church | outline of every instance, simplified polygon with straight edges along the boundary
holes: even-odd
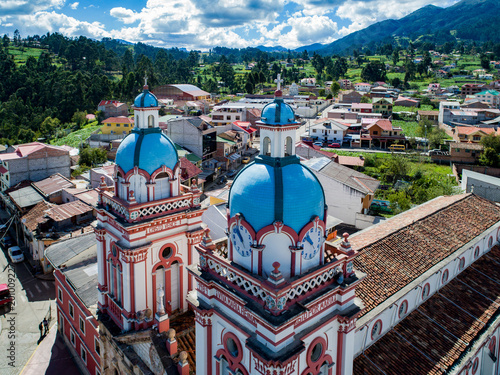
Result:
[[[284,102],[278,85],[274,101],[264,106],[260,122],[260,156],[238,173],[231,186],[227,208],[227,238],[214,241],[201,219],[204,209],[195,180],[188,188],[179,182],[179,161],[174,144],[158,128],[158,101],[145,84],[143,92],[134,101],[135,127],[117,150],[114,186],[100,185],[97,236],[99,330],[102,374],[192,374],[211,375],[234,374],[318,375],[385,374],[500,374],[498,355],[500,332],[500,206],[472,194],[440,197],[351,236],[344,234],[342,241],[326,241],[327,209],[323,186],[295,154],[295,130],[300,126],[291,107]]]

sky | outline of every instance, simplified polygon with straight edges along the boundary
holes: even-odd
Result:
[[[11,37],[17,28],[22,37],[57,32],[69,37],[77,37],[81,35],[99,40],[105,37],[120,39],[135,43],[141,42],[159,47],[177,47],[204,51],[216,46],[238,48],[264,46],[280,46],[291,49],[316,43],[327,44],[372,24],[389,18],[398,19],[424,6],[431,4],[442,7],[453,5],[459,0],[150,0],[146,1],[116,0],[99,1],[91,0],[70,1],[62,0],[0,0],[0,35],[7,34]]]

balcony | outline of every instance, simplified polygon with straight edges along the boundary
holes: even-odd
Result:
[[[180,186],[183,194],[176,196],[154,201],[154,205],[150,204],[153,202],[131,203],[121,199],[106,191],[100,191],[99,194],[98,206],[113,214],[118,216],[130,223],[138,220],[142,220],[158,216],[177,212],[200,206],[200,201],[201,191],[194,190],[189,192],[185,192],[190,188]]]

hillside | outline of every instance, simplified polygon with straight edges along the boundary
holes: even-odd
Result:
[[[417,37],[424,34],[435,34],[435,43],[443,43],[449,38],[455,39],[450,35],[452,31],[456,38],[472,40],[484,42],[489,40],[495,42],[500,42],[500,35],[497,31],[499,26],[500,4],[499,0],[463,0],[448,8],[441,8],[431,5],[421,8],[405,17],[398,20],[387,20],[379,22],[359,31],[353,33],[326,46],[317,52],[323,54],[346,54],[374,42],[390,41],[394,37]]]

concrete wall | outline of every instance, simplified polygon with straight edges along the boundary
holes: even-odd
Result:
[[[203,138],[201,132],[195,127],[187,121],[183,119],[176,119],[168,122],[167,136],[174,142],[194,153],[198,157],[203,157]]]

